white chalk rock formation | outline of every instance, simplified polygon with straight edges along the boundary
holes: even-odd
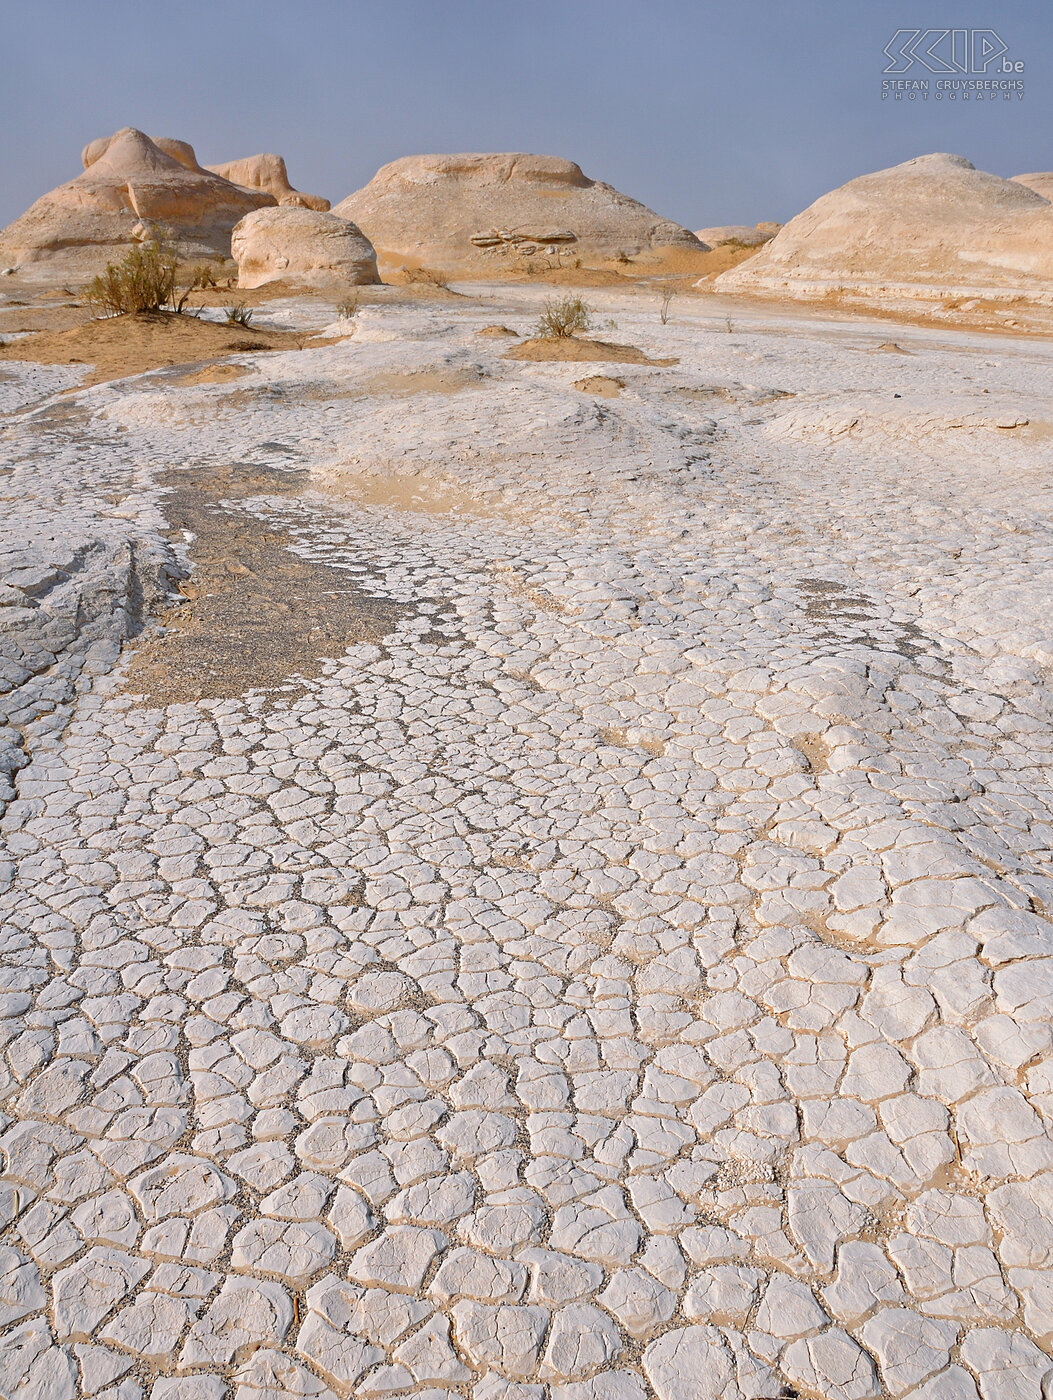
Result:
[[[13,266],[30,276],[67,278],[92,275],[108,260],[120,257],[132,242],[161,234],[170,238],[183,256],[229,255],[231,229],[246,213],[274,201],[267,192],[247,190],[198,167],[191,148],[184,143],[167,143],[184,149],[180,160],[134,128],[126,128],[109,138],[91,144],[82,155],[87,167],[81,175],[38,199],[26,212],[0,232],[0,267]]]
[[[280,206],[293,206],[322,212],[330,210],[330,201],[322,197],[301,192],[294,189],[289,181],[285,160],[279,154],[265,153],[205,168],[236,184],[252,189],[259,189],[271,194]]]
[[[1025,184],[977,170],[967,159],[950,154],[930,154],[854,180],[822,197],[796,217],[754,256],[714,280],[715,289],[815,298],[838,288],[854,293],[936,299],[950,292],[976,294],[1027,294],[1038,300],[1053,300],[1053,205]]]
[[[763,222],[753,226],[737,225],[709,227],[695,231],[695,236],[709,248],[715,248],[731,243],[747,246],[760,246],[772,239],[783,225],[772,222]]]
[[[515,153],[412,156],[382,166],[371,182],[336,205],[334,212],[357,223],[384,259],[404,259],[448,269],[495,271],[538,253],[568,257],[618,258],[669,249],[704,251],[693,234],[604,183],[587,178],[575,162],[555,157]]]
[[[330,213],[286,206],[256,210],[236,224],[231,237],[232,254],[239,264],[238,287],[250,289],[280,279],[315,285],[330,283],[374,284],[380,282],[374,248],[354,223]]]
[[[1034,172],[1011,177],[1013,182],[1021,184],[1037,193],[1047,200],[1053,202],[1053,172]]]
[[[207,173],[198,163],[194,149],[190,143],[174,138],[152,136],[148,138],[156,147],[188,169],[202,174]],[[83,148],[81,158],[85,171],[104,155],[114,140],[123,135],[122,131],[111,136],[96,139]]]

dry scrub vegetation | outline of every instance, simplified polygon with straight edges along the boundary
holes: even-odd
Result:
[[[578,295],[548,300],[544,305],[537,324],[536,333],[538,337],[547,339],[556,338],[565,338],[587,331],[592,323],[592,312],[588,304]]]
[[[96,318],[168,311],[177,314],[184,313],[190,296],[194,291],[216,285],[214,270],[206,265],[194,267],[179,288],[178,264],[174,249],[163,241],[131,247],[119,264],[109,263],[102,274],[96,276],[82,290],[83,299]]]

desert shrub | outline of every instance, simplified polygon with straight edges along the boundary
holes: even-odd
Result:
[[[668,287],[662,290],[661,301],[660,319],[663,325],[667,324],[671,302],[676,297],[676,289],[673,287]]]
[[[338,317],[341,319],[352,320],[356,316],[359,309],[359,295],[356,293],[351,295],[346,299],[338,303],[336,307]]]
[[[173,307],[176,284],[176,259],[174,251],[163,242],[133,246],[119,264],[107,264],[105,271],[84,287],[82,295],[95,317],[117,316],[147,312],[157,312],[168,307]]]
[[[226,315],[226,323],[232,325],[248,328],[252,322],[253,314],[252,310],[243,304],[237,303],[227,308]]]
[[[575,295],[547,301],[544,305],[537,324],[537,335],[543,338],[565,338],[589,329],[591,322],[591,307],[579,296]]]

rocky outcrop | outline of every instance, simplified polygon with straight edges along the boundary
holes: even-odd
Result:
[[[34,733],[38,737],[64,724],[80,673],[100,674],[113,667],[123,641],[139,632],[150,609],[170,598],[173,581],[184,573],[165,542],[148,538],[120,539],[69,535],[57,530],[45,549],[0,547],[0,815],[14,795],[14,774],[29,761]]]
[[[696,230],[694,235],[710,249],[732,244],[749,247],[754,246],[758,247],[771,240],[783,225],[772,222],[765,222],[752,226],[717,226]]]
[[[1018,175],[1010,178],[1015,182],[1025,186],[1040,195],[1048,201],[1053,201],[1053,172],[1037,172]]]
[[[265,153],[205,168],[236,184],[252,189],[259,189],[271,194],[280,206],[293,206],[322,212],[330,210],[330,200],[298,191],[290,185],[285,161],[280,155]]]
[[[81,175],[40,198],[22,216],[0,232],[0,267],[14,267],[31,278],[91,276],[106,262],[122,255],[132,242],[161,234],[171,239],[183,257],[229,256],[231,228],[248,212],[274,202],[266,191],[245,189],[199,167],[187,143],[166,143],[181,150],[180,159],[137,130],[127,127],[110,138],[91,143],[82,154],[86,167]]]
[[[704,251],[693,234],[604,183],[587,178],[576,163],[562,158],[515,153],[413,156],[383,166],[370,183],[335,206],[334,213],[356,222],[384,259],[479,272],[498,272],[538,254],[566,258],[612,259],[659,253],[665,249]]]
[[[333,214],[293,207],[254,210],[237,224],[231,236],[232,254],[238,263],[240,288],[253,288],[280,279],[316,285],[323,283],[367,284],[380,282],[374,248],[355,224]]]
[[[1041,301],[1053,301],[1053,205],[1025,184],[977,170],[968,160],[956,155],[930,154],[854,180],[825,195],[792,220],[754,256],[715,280],[716,290],[817,297],[836,291],[873,296],[904,296],[932,300],[950,293],[989,295],[1026,295]]]
[[[186,168],[197,173],[208,173],[198,163],[194,149],[190,143],[173,138],[163,137],[149,137],[148,139],[160,150],[174,159]],[[85,170],[95,163],[104,155],[111,145],[124,132],[119,132],[112,136],[99,138],[86,145],[80,157]]]

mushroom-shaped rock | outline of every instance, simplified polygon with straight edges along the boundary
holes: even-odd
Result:
[[[330,210],[330,201],[320,196],[302,193],[293,188],[289,181],[285,160],[279,155],[270,152],[207,167],[207,169],[236,184],[253,189],[261,189],[272,195],[280,206],[290,205],[322,212]]]
[[[286,206],[256,210],[236,224],[231,237],[231,249],[239,269],[238,287],[250,289],[281,278],[316,285],[326,283],[376,284],[380,281],[374,249],[355,224],[334,214]]]
[[[1053,205],[1023,183],[977,170],[967,159],[950,154],[931,154],[858,178],[825,195],[792,220],[754,256],[717,278],[714,288],[816,298],[838,288],[865,295],[889,294],[933,300],[950,292],[1029,294],[1043,300],[1053,300]]]
[[[732,244],[749,247],[758,247],[771,240],[782,226],[778,223],[766,222],[751,226],[737,225],[717,226],[696,230],[695,235],[701,242],[711,248]]]
[[[575,162],[556,157],[513,153],[412,156],[382,166],[371,182],[339,203],[333,212],[356,222],[384,259],[474,271],[500,270],[537,254],[568,257],[615,258],[655,253],[665,249],[705,251],[693,234],[604,183],[587,178]]]
[[[91,160],[81,175],[38,199],[27,212],[0,232],[0,265],[15,265],[32,275],[68,277],[96,272],[108,258],[119,257],[144,229],[170,238],[183,256],[229,255],[230,230],[246,213],[274,201],[266,192],[247,190],[211,173],[188,167],[139,131],[127,127],[107,140],[100,155],[88,146],[82,159]]]

